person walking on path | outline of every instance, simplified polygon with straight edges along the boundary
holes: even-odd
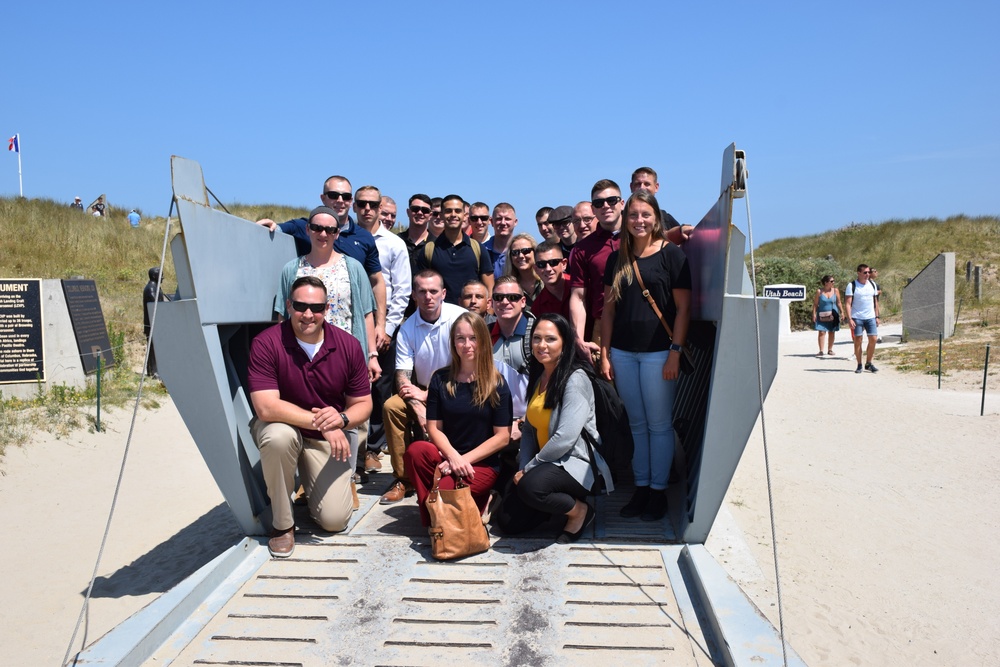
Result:
[[[835,285],[835,279],[829,274],[821,278],[821,288],[817,289],[814,299],[812,314],[815,329],[818,333],[818,339],[819,351],[817,356],[822,358],[826,348],[826,354],[832,356],[835,334],[840,328],[841,314],[844,310],[839,289]]]
[[[878,322],[880,318],[879,304],[877,299],[878,289],[874,282],[869,280],[870,268],[867,264],[859,264],[857,268],[857,279],[848,284],[845,292],[846,314],[854,335],[854,350],[857,363],[856,373],[861,374],[864,369],[876,374],[878,370],[872,362],[878,335]],[[862,335],[867,335],[866,361],[862,365]]]

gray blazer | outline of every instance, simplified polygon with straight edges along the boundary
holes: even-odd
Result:
[[[549,440],[542,449],[538,448],[536,431],[526,420],[523,425],[519,455],[519,467],[526,472],[541,463],[549,462],[560,466],[585,488],[591,489],[595,481],[587,444],[582,435],[584,427],[599,443],[600,437],[596,425],[593,387],[584,370],[577,370],[569,377],[561,404],[552,413],[549,425]],[[598,469],[604,479],[609,493],[614,490],[609,468],[599,453],[595,451]]]

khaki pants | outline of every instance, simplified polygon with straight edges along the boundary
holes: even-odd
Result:
[[[331,447],[326,441],[303,437],[299,429],[283,423],[270,423],[255,419],[251,424],[252,436],[260,452],[262,469],[272,510],[272,526],[275,531],[284,531],[294,526],[290,494],[295,490],[294,477],[297,467],[307,497],[310,514],[324,531],[339,532],[346,528],[353,511],[353,504],[350,484],[353,471],[349,461],[335,461],[330,457]],[[356,450],[356,434],[348,430],[345,434],[352,443],[352,450]]]
[[[385,432],[386,442],[391,464],[395,478],[402,481],[409,481],[404,464],[403,456],[411,440],[410,431],[411,419],[415,420],[416,416],[406,402],[395,393],[383,405],[383,424]]]

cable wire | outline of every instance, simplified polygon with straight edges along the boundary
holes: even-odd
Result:
[[[779,622],[779,633],[784,667],[788,666],[788,661],[783,614],[783,607],[778,559],[777,536],[770,461],[765,418],[763,376],[761,357],[761,339],[753,239],[749,197],[749,188],[745,188],[746,180],[745,165],[737,163],[738,171],[736,182],[744,184],[745,190],[744,198],[746,204],[748,235],[750,247],[751,280],[753,286],[754,316],[756,336],[756,345],[761,427],[768,498],[769,514]]]
[[[81,610],[62,662],[63,665],[68,664],[80,626],[86,620],[83,635],[81,639],[81,649],[86,646],[86,640],[89,629],[89,604],[109,534],[119,495],[133,435],[144,384],[145,376],[144,371],[141,375],[119,472],[106,524],[99,551]],[[166,222],[159,266],[160,274],[157,282],[156,299],[153,303],[153,308],[150,324],[150,334],[146,344],[143,368],[148,364],[156,318],[159,294],[161,289],[163,269],[171,224],[170,219],[174,206],[174,200],[172,199]],[[74,666],[79,656],[78,652],[73,661]]]

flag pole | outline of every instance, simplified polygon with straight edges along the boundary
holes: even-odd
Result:
[[[19,137],[19,133],[16,133],[15,136],[17,140],[17,144],[18,150],[17,149],[18,161],[19,187],[20,198],[23,198],[23,186],[21,164],[21,155]]]

